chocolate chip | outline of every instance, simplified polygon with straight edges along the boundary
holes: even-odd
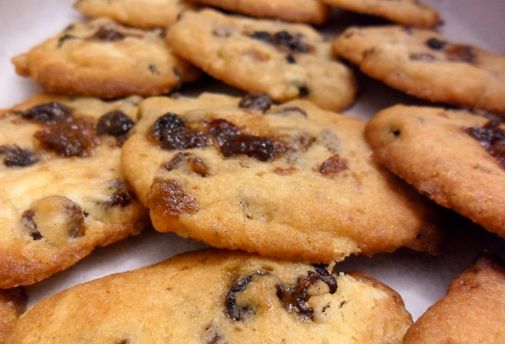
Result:
[[[96,144],[96,138],[94,135],[94,127],[93,123],[85,119],[77,119],[73,117],[69,117],[56,123],[48,125],[41,130],[35,133],[35,138],[41,143],[43,147],[61,156],[66,157],[77,156],[81,157],[90,155],[90,151]]]
[[[130,191],[127,184],[122,180],[119,179],[112,181],[111,185],[109,189],[112,193],[107,202],[107,206],[112,207],[118,206],[125,207],[129,205],[132,201],[134,197]]]
[[[430,48],[434,50],[442,50],[448,43],[448,42],[440,40],[434,37],[432,38],[431,38],[426,41],[426,45]]]
[[[5,156],[3,162],[5,166],[10,167],[23,167],[30,166],[36,163],[38,160],[35,154],[29,150],[23,149],[16,145],[4,145],[0,147],[0,155],[4,154]]]
[[[338,154],[335,154],[323,162],[319,168],[319,172],[323,175],[328,176],[334,176],[348,169],[347,165],[346,160],[342,159]]]
[[[189,214],[197,212],[199,209],[199,205],[197,200],[194,195],[187,193],[177,181],[173,179],[168,179],[168,180],[157,178],[153,182],[149,196],[149,206],[152,212],[162,217],[174,217],[185,213]]]
[[[243,96],[239,103],[239,107],[249,109],[256,110],[264,113],[271,107],[273,102],[271,97],[265,93],[254,93]]]
[[[209,169],[203,160],[190,153],[186,152],[180,152],[175,155],[171,160],[163,165],[167,171],[171,171],[178,168],[184,161],[192,171],[198,174],[202,177],[206,177],[209,173]]]
[[[30,235],[33,240],[37,241],[42,239],[43,237],[41,233],[37,230],[37,226],[35,222],[34,221],[34,214],[33,210],[26,210],[22,215],[21,220],[21,224],[27,229],[28,229]]]
[[[20,113],[21,116],[25,119],[34,121],[39,123],[48,124],[52,124],[72,116],[72,111],[67,107],[59,103],[52,102],[50,103],[40,104]]]
[[[252,281],[255,276],[265,276],[269,274],[269,272],[258,270],[247,276],[234,281],[230,289],[227,294],[225,301],[225,306],[228,317],[234,321],[244,321],[254,313],[254,309],[249,305],[242,306],[238,304],[237,298],[237,294],[243,292]]]
[[[416,61],[432,62],[436,60],[436,58],[434,55],[427,53],[411,53],[409,56],[410,59]]]
[[[136,123],[128,116],[122,112],[118,110],[114,110],[107,113],[101,116],[97,124],[96,129],[96,134],[101,135],[108,135],[113,136],[119,139],[125,137],[131,129]]]
[[[90,37],[94,39],[105,41],[117,41],[121,40],[125,38],[124,34],[115,30],[107,28],[102,26]]]
[[[475,139],[485,148],[487,152],[495,158],[501,167],[505,169],[505,131],[499,127],[501,123],[500,121],[494,121],[490,120],[481,128],[468,128],[464,130]]]

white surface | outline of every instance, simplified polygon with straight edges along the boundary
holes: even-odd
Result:
[[[405,250],[392,254],[383,254],[371,258],[353,257],[341,264],[342,271],[355,270],[368,272],[388,284],[403,296],[408,309],[415,319],[444,294],[451,279],[468,265],[479,251],[485,248],[498,252],[504,252],[505,245],[502,240],[475,227],[459,218],[455,218],[452,224],[448,225],[450,232],[445,253],[437,258]],[[28,49],[42,40],[54,34],[80,16],[72,10],[72,0],[0,0],[0,107],[5,108],[22,101],[37,91],[38,87],[26,79],[17,77],[10,62],[11,57]],[[101,248],[72,268],[29,288],[30,304],[70,286],[116,272],[126,271],[158,262],[181,252],[199,248],[204,246],[191,240],[185,240],[170,234],[162,234],[148,231],[138,237],[132,238],[106,248]],[[496,52],[505,53],[505,0],[433,0],[429,2],[441,11],[446,24],[440,30],[453,39],[478,45]],[[357,104],[347,112],[367,119],[378,109],[400,102],[415,103],[419,101],[394,91],[383,85],[364,76],[359,76],[360,94]],[[348,13],[335,16],[343,20],[349,18]],[[197,88],[203,88],[205,84],[200,83]]]

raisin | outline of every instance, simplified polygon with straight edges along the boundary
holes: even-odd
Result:
[[[427,53],[411,53],[409,56],[410,59],[414,61],[421,61],[428,62],[432,62],[436,60],[436,58],[434,55]]]
[[[237,294],[244,291],[247,287],[252,281],[254,276],[265,276],[269,274],[268,272],[264,271],[258,270],[247,276],[239,279],[234,282],[228,292],[225,300],[225,304],[226,312],[229,318],[235,321],[243,321],[247,319],[250,315],[254,313],[254,309],[250,305],[242,306],[238,305],[237,298]]]
[[[269,43],[273,43],[273,36],[269,32],[263,31],[254,31],[250,36],[251,38]]]
[[[35,133],[35,138],[39,140],[42,145],[47,149],[54,152],[59,155],[64,157],[79,156],[81,157],[89,155],[90,151],[96,144],[96,139],[94,135],[94,124],[84,119],[77,119],[73,117],[69,117],[69,118],[47,126],[43,129]]]
[[[66,41],[74,39],[78,39],[78,37],[70,34],[63,34],[58,40],[57,48],[61,48]]]
[[[239,103],[239,107],[249,109],[255,110],[265,113],[272,105],[272,98],[268,94],[264,93],[255,93],[249,94],[244,96]]]
[[[50,103],[40,104],[20,113],[21,116],[25,119],[34,121],[39,123],[48,124],[52,124],[68,118],[72,116],[72,111],[67,107],[59,103],[53,102]]]
[[[497,160],[501,167],[505,169],[505,131],[499,127],[500,125],[500,121],[494,121],[490,120],[481,128],[467,128],[465,131],[480,143],[487,151],[491,155]]]
[[[204,344],[225,344],[228,343],[224,340],[222,335],[218,330],[213,324],[209,324],[205,329],[205,332],[203,336],[203,340]]]
[[[275,174],[283,176],[291,175],[297,172],[299,170],[296,168],[291,166],[289,167],[276,167],[273,171]]]
[[[326,176],[333,176],[338,174],[348,169],[347,165],[346,160],[342,159],[338,154],[335,154],[323,162],[320,167],[319,170],[320,173]]]
[[[148,68],[151,73],[156,75],[160,75],[161,74],[159,70],[156,65],[152,64],[149,64]],[[173,73],[176,75],[177,75],[177,73]]]
[[[178,153],[168,162],[163,165],[167,171],[171,171],[177,168],[184,162],[188,165],[191,170],[196,173],[203,177],[207,177],[209,173],[209,169],[205,163],[202,159],[197,157],[190,153],[185,152],[183,153]]]
[[[329,274],[325,265],[314,265],[315,271],[309,271],[305,277],[298,278],[296,284],[290,285],[279,284],[276,286],[277,292],[277,296],[284,307],[288,312],[296,314],[304,321],[314,320],[314,311],[307,303],[310,297],[309,292],[310,287],[320,281],[326,283],[331,294],[335,293],[337,289],[337,283],[335,277]]]
[[[8,167],[23,167],[30,166],[36,163],[38,160],[34,153],[28,150],[23,149],[16,145],[12,145],[10,146],[0,146],[0,155],[5,154],[4,161],[4,165]]]
[[[238,136],[240,135],[240,131],[234,124],[223,119],[214,120],[210,123],[210,127],[209,131],[211,135],[215,138],[219,146],[223,145],[227,141],[229,137]]]
[[[208,145],[208,137],[203,133],[186,127],[185,123],[177,114],[171,113],[167,113],[158,119],[153,125],[150,134],[160,142],[162,149],[168,150],[183,149],[190,149],[204,147]]]
[[[299,97],[305,97],[309,96],[310,92],[310,89],[305,85],[300,85],[302,86],[298,86]]]
[[[108,135],[113,136],[117,138],[121,138],[126,136],[131,129],[136,123],[128,116],[121,111],[115,110],[102,115],[97,124],[96,130],[96,134],[101,135]]]
[[[301,34],[292,34],[287,31],[280,31],[273,34],[266,31],[256,31],[249,35],[251,38],[265,42],[287,50],[291,52],[306,53],[312,51],[312,47],[307,44],[302,42],[302,38]]]
[[[168,130],[173,130],[178,128],[185,127],[185,124],[181,117],[174,113],[168,113],[160,117],[159,117],[153,125],[151,131],[152,134],[157,140],[162,141],[163,131]]]
[[[446,56],[449,61],[457,62],[474,63],[476,60],[477,56],[474,50],[471,46],[461,45],[452,45],[444,50]]]
[[[37,230],[37,226],[35,222],[34,221],[34,214],[33,210],[27,210],[22,214],[21,221],[21,222],[26,229],[28,229],[30,235],[33,240],[37,241],[42,239],[43,237],[41,233]]]
[[[130,191],[126,183],[122,180],[113,180],[111,187],[109,189],[113,192],[108,201],[107,205],[111,207],[118,206],[125,207],[129,205],[132,201],[134,197]]]
[[[199,209],[199,205],[197,200],[192,194],[185,192],[180,184],[176,180],[170,179],[166,180],[157,178],[152,184],[149,199],[149,206],[153,212],[165,217],[172,217],[187,213],[196,213]]]
[[[117,41],[122,40],[126,37],[125,36],[124,34],[115,30],[104,27],[100,27],[90,38],[105,41]]]
[[[293,54],[290,54],[286,55],[286,61],[290,64],[295,64],[297,63],[296,59]]]
[[[426,41],[426,45],[430,48],[434,50],[442,50],[448,43],[445,41],[440,40],[434,37],[432,38],[431,38]]]

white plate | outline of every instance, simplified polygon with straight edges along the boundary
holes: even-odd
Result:
[[[366,271],[391,286],[403,296],[408,309],[415,319],[444,294],[451,279],[468,265],[479,251],[485,248],[504,253],[505,245],[502,240],[477,228],[471,228],[467,222],[460,220],[452,226],[447,249],[441,257],[433,257],[404,250],[391,254],[382,254],[371,258],[353,257],[341,264],[342,270],[353,270]],[[39,89],[30,80],[17,77],[10,62],[11,57],[26,50],[65,27],[69,23],[81,17],[72,9],[73,0],[0,0],[0,107],[6,108],[27,98]],[[28,289],[31,304],[64,288],[109,274],[139,268],[165,259],[178,253],[202,247],[200,243],[179,238],[171,234],[163,234],[147,231],[142,235],[96,251],[73,267]],[[446,23],[440,30],[457,41],[471,43],[496,52],[505,53],[505,0],[487,0],[478,2],[474,0],[431,0],[431,4],[440,10]],[[360,94],[357,104],[346,113],[368,119],[376,110],[399,102],[413,103],[418,101],[393,90],[364,76],[360,76]]]

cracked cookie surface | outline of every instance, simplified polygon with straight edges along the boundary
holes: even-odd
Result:
[[[393,251],[402,246],[416,247],[420,250],[434,251],[439,244],[439,233],[433,222],[433,211],[418,194],[373,162],[371,152],[363,137],[365,122],[323,110],[306,101],[295,101],[280,105],[272,105],[267,95],[249,95],[241,99],[217,94],[204,94],[197,98],[151,98],[140,104],[141,120],[132,135],[123,147],[122,158],[124,172],[142,203],[150,208],[152,221],[156,229],[203,241],[215,247],[240,249],[280,258],[321,262],[340,260],[351,254],[372,254],[378,252]]]
[[[75,98],[39,95],[18,106],[0,113],[0,181],[2,210],[0,214],[0,288],[9,288],[19,285],[30,285],[74,264],[99,246],[103,246],[139,232],[145,220],[145,211],[129,189],[121,171],[120,160],[120,147],[137,119],[137,105],[141,98],[135,97],[109,102],[91,98]]]
[[[331,50],[331,44],[325,41],[321,35],[308,25],[292,24],[225,15],[213,10],[203,10],[196,13],[185,13],[182,17],[170,30],[167,36],[167,40],[175,53],[186,59],[217,79],[240,89],[250,92],[265,92],[277,101],[282,102],[297,98],[307,98],[321,107],[332,110],[339,110],[350,106],[354,100],[356,89],[353,75],[349,68],[334,59]]]
[[[13,62],[19,75],[30,77],[39,84],[49,93],[90,96],[102,98],[116,98],[134,95],[148,96],[165,94],[183,82],[192,81],[198,77],[198,72],[187,63],[176,57],[162,39],[162,30],[145,31],[121,26],[108,19],[97,19],[86,22],[73,24],[56,36],[38,45],[25,54],[13,58]]]
[[[400,344],[403,336],[412,322],[400,296],[394,291],[378,281],[359,273],[344,274],[324,266],[277,261],[241,253],[209,250],[183,254],[156,265],[127,273],[114,275],[80,285],[54,295],[34,306],[20,319],[6,344],[51,342],[55,344],[84,341],[88,343],[248,343],[293,343]]]

